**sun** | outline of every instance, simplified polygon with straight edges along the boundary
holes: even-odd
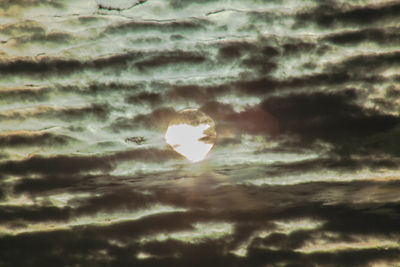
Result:
[[[166,142],[177,152],[192,162],[198,162],[204,159],[213,147],[216,139],[215,124],[213,120],[206,114],[196,109],[190,109],[178,112],[177,116],[169,124],[165,137]]]

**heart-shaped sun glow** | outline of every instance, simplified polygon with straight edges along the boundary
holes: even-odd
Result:
[[[166,142],[177,152],[185,157],[192,162],[198,162],[204,159],[213,146],[216,138],[214,121],[207,115],[200,111],[191,109],[192,110],[186,110],[179,112],[176,118],[170,122],[165,137]]]

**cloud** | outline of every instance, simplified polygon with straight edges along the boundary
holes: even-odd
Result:
[[[75,85],[55,84],[51,89],[59,91],[61,93],[72,93],[80,95],[84,95],[95,96],[108,94],[114,92],[120,92],[125,93],[123,92],[129,93],[134,92],[145,89],[145,84],[140,82],[132,83],[110,82],[106,83],[96,82],[90,82],[92,83],[81,85]]]
[[[395,28],[387,28],[383,29],[379,28],[369,28],[365,29],[349,31],[344,31],[327,35],[322,39],[335,44],[344,45],[353,45],[358,44],[364,42],[373,42],[381,44],[392,45],[399,43],[400,39],[400,34],[397,34],[398,30]]]
[[[275,136],[278,134],[279,130],[278,121],[271,115],[267,112],[260,108],[256,107],[257,108],[250,108],[242,112],[227,115],[226,120],[229,123],[234,123],[236,128],[240,131],[254,135],[259,134]]]
[[[227,94],[231,91],[229,87],[225,85],[218,86],[220,85],[201,86],[192,84],[190,85],[172,85],[172,89],[165,93],[165,99],[172,101],[193,101],[197,103],[204,103],[210,101],[219,96]]]
[[[6,61],[4,60],[0,61],[0,71],[4,74],[12,75],[21,74],[44,74],[54,72],[61,74],[69,73],[77,70],[82,68],[84,65],[83,63],[77,60],[73,59],[61,59],[43,58],[36,61],[26,58],[16,58]]]
[[[301,22],[313,22],[322,27],[329,27],[341,25],[353,25],[357,26],[368,25],[387,20],[394,19],[400,15],[400,4],[393,2],[379,4],[361,5],[356,5],[352,7],[341,6],[333,2],[327,4],[325,2],[313,9],[298,13],[296,18]]]
[[[393,240],[393,235],[397,234],[397,217],[392,215],[400,208],[397,202],[389,203],[390,195],[398,189],[399,181],[385,182],[362,181],[349,183],[339,182],[316,182],[293,185],[273,185],[255,186],[243,184],[227,184],[216,177],[199,177],[184,184],[182,180],[168,186],[141,184],[139,188],[129,188],[125,185],[101,187],[94,196],[75,200],[68,203],[75,208],[23,207],[3,207],[0,212],[9,223],[23,219],[24,222],[38,222],[52,220],[67,221],[80,216],[118,211],[134,211],[153,203],[157,203],[184,207],[187,211],[156,214],[126,221],[108,224],[88,224],[69,228],[65,230],[41,231],[19,234],[15,236],[3,235],[0,239],[0,259],[5,262],[22,264],[41,261],[44,265],[53,260],[53,255],[65,254],[67,260],[81,262],[82,256],[92,255],[91,262],[102,263],[119,263],[136,264],[138,259],[131,256],[146,252],[151,258],[141,260],[142,265],[157,263],[164,266],[169,264],[190,263],[193,259],[193,253],[198,256],[204,254],[200,261],[205,263],[212,259],[213,263],[258,264],[264,263],[309,264],[327,264],[331,262],[352,263],[366,265],[378,260],[386,262],[399,259],[398,248],[381,249],[378,242],[374,247],[361,247],[357,249],[317,251],[305,253],[295,250],[313,242],[339,242],[352,245],[355,235],[366,238],[372,235],[384,240]],[[199,236],[195,243],[174,239],[172,235],[186,231],[193,231],[196,224],[217,222],[233,224],[233,232],[214,239]],[[320,222],[309,229],[301,229],[296,221],[305,219]],[[246,257],[240,257],[230,252],[246,244]],[[283,232],[278,222],[292,222],[293,231]],[[23,249],[33,242],[38,244],[30,254]],[[98,188],[98,184],[82,179],[86,187],[92,185],[93,189]],[[263,237],[257,235],[266,230],[269,234]],[[83,249],[76,249],[77,244],[85,244]],[[388,197],[376,203],[380,195]],[[357,261],[357,257],[363,257],[363,262]],[[334,194],[342,194],[342,198],[335,197]],[[21,252],[28,257],[19,257]],[[166,238],[156,238],[158,234]],[[61,250],[56,250],[56,242]],[[367,197],[364,192],[370,192]]]
[[[15,11],[18,10],[27,9],[33,7],[42,6],[46,6],[59,9],[65,8],[63,1],[58,0],[54,1],[50,0],[18,0],[12,1],[2,1],[0,4],[0,12],[4,10],[6,15],[15,15]],[[14,11],[8,14],[7,12],[10,10]]]
[[[318,49],[318,45],[314,43],[310,42],[305,42],[304,40],[300,39],[292,39],[294,40],[290,40],[290,42],[285,43],[282,45],[283,51],[283,55],[286,56],[291,56],[302,53],[318,52],[319,50],[319,54],[322,54],[327,48],[320,50]]]
[[[40,133],[19,132],[15,133],[4,134],[0,135],[0,147],[6,147],[39,146],[57,146],[66,145],[71,142],[76,141],[74,138],[63,135],[59,135],[51,133]]]
[[[151,113],[145,114],[141,114],[136,116],[132,119],[121,119],[119,123],[117,120],[113,128],[130,128],[134,125],[139,125],[145,128],[152,129],[166,130],[169,122],[176,116],[177,112],[171,108],[162,107],[154,109]]]
[[[112,163],[107,160],[93,156],[94,157],[86,156],[60,156],[62,155],[48,158],[37,156],[20,161],[7,161],[0,164],[0,170],[4,173],[8,174],[23,175],[32,173],[49,174],[55,174],[60,172],[68,174],[79,173],[79,172],[100,170],[101,171],[110,171],[113,167]]]
[[[373,4],[293,1],[284,6],[255,0],[249,5],[234,0],[225,9],[216,1],[150,1],[131,9],[108,12],[97,8],[95,2],[88,4],[41,0],[17,0],[6,4],[0,12],[9,16],[5,21],[18,21],[0,27],[3,48],[0,69],[4,86],[0,91],[1,121],[5,123],[0,138],[0,222],[0,266],[11,266],[276,266],[315,266],[336,265],[351,266],[394,265],[400,261],[398,221],[400,183],[396,173],[400,163],[399,76],[395,73],[399,62],[397,26],[399,4],[394,2]],[[190,164],[155,137],[160,136],[179,109],[186,105],[198,107],[216,121],[218,137],[214,152],[202,163]],[[133,135],[145,137],[146,142],[140,146],[122,142]],[[99,142],[74,138],[92,136],[94,127],[86,127],[88,123],[94,126]],[[57,131],[30,131],[33,128],[61,126]],[[62,153],[78,149],[78,153]]]
[[[97,0],[96,2],[99,9],[113,10],[120,11],[129,9],[141,4],[142,4],[148,1],[146,0],[132,1],[118,2],[116,4],[111,1],[101,0]]]
[[[229,61],[237,61],[237,63],[245,69],[249,68],[254,69],[264,76],[271,72],[277,68],[277,64],[276,63],[277,59],[276,57],[280,55],[280,50],[274,46],[266,45],[266,41],[262,39],[252,43],[243,41],[228,41],[222,42],[218,44],[218,54],[217,58],[221,64],[229,63]]]
[[[206,100],[211,102],[214,98],[226,95],[233,94],[239,97],[244,96],[263,96],[285,90],[298,91],[304,90],[312,87],[317,91],[319,86],[333,87],[345,84],[351,82],[367,82],[382,81],[382,77],[374,76],[365,76],[354,73],[348,73],[347,69],[342,68],[319,73],[290,77],[286,79],[277,79],[267,75],[250,79],[246,79],[246,77],[220,84],[206,85],[189,84],[185,85],[172,85],[172,89],[166,93],[166,97],[177,98],[177,100],[195,101],[198,103],[203,104]],[[207,93],[207,99],[204,98]]]
[[[220,137],[235,138],[230,135],[237,134],[266,135],[275,136],[279,133],[279,125],[277,120],[273,116],[263,109],[257,106],[249,107],[241,112],[235,112],[230,104],[225,104],[214,101],[209,101],[202,106],[201,110],[210,115],[217,123],[217,128],[218,134],[222,136]]]
[[[50,99],[51,89],[47,87],[43,87],[25,86],[26,87],[14,88],[5,88],[1,90],[0,91],[0,101],[4,103],[9,103],[15,101],[27,102],[34,101],[42,101]]]
[[[50,192],[58,192],[65,191],[72,194],[84,189],[79,186],[79,184],[92,181],[96,179],[100,179],[99,176],[83,175],[76,174],[72,176],[68,175],[51,174],[50,175],[41,176],[40,179],[23,178],[16,182],[13,188],[13,193],[17,195],[20,194],[39,195],[43,194],[45,195]]]
[[[369,54],[352,56],[343,60],[343,61],[330,67],[333,69],[344,70],[350,73],[357,73],[366,71],[371,72],[380,72],[390,68],[394,67],[399,66],[400,52],[394,52],[372,53]]]
[[[185,8],[191,5],[198,3],[198,2],[190,0],[168,0],[169,5],[174,9],[180,9]],[[205,4],[211,3],[217,1],[215,0],[202,0],[200,3],[204,5]]]
[[[149,58],[140,61],[134,64],[138,69],[143,71],[148,69],[166,66],[170,65],[185,64],[198,64],[202,63],[206,61],[206,57],[200,53],[194,52],[190,52],[182,51],[176,50],[178,51],[166,52],[161,53],[158,55],[152,56]]]
[[[397,126],[400,121],[397,116],[385,114],[373,109],[363,108],[356,103],[359,97],[358,93],[354,90],[350,90],[328,93],[317,92],[313,93],[295,93],[284,96],[274,97],[267,98],[262,104],[262,108],[274,116],[279,122],[281,133],[300,137],[305,146],[310,143],[314,143],[319,140],[327,142],[340,147],[337,151],[340,151],[343,147],[342,154],[346,149],[349,153],[359,150],[358,146],[363,138],[390,130]]]
[[[70,209],[68,208],[47,207],[33,206],[22,207],[10,206],[2,206],[0,209],[0,222],[5,223],[5,222],[20,221],[40,222],[51,221],[58,221],[62,220],[63,221],[69,218],[70,214]]]
[[[131,95],[127,97],[125,101],[130,104],[134,104],[139,105],[148,104],[152,106],[158,105],[161,101],[161,97],[160,95],[156,93],[146,92],[142,92],[140,93],[135,95]]]
[[[68,121],[86,118],[106,119],[109,116],[110,108],[107,104],[93,104],[88,106],[73,108],[74,107],[62,108],[55,108],[47,106],[38,106],[34,108],[30,109],[22,110],[13,110],[0,113],[0,118],[3,120],[24,120],[32,118],[44,119],[47,118],[66,120]]]
[[[219,48],[218,52],[218,56],[222,59],[231,59],[229,60],[240,58],[242,55],[254,50],[255,49],[255,45],[248,42],[238,41],[236,42],[224,42],[222,46]]]
[[[204,20],[190,20],[186,21],[182,21],[162,22],[144,22],[132,21],[114,25],[107,27],[101,34],[105,35],[124,34],[134,32],[138,33],[146,31],[146,32],[150,31],[167,32],[175,33],[178,32],[188,32],[195,31],[204,30],[205,28],[204,24],[208,23]]]
[[[0,27],[0,33],[3,34],[13,36],[17,36],[21,34],[44,34],[46,30],[44,26],[40,23],[34,20],[26,20],[15,23],[12,23],[6,24]]]
[[[157,163],[173,159],[177,157],[174,152],[169,150],[149,149],[135,149],[137,150],[132,150],[117,152],[113,154],[104,155],[82,156],[76,156],[60,155],[49,157],[34,156],[20,161],[8,161],[0,163],[0,171],[5,174],[23,175],[30,174],[55,174],[59,173],[68,174],[73,174],[91,171],[98,171],[105,172],[110,171],[114,168],[116,163],[130,160],[144,162],[152,162]]]
[[[186,65],[184,64],[195,65],[205,62],[207,58],[203,55],[197,52],[189,51],[176,50],[174,51],[154,51],[145,53],[138,51],[133,51],[109,56],[96,58],[91,60],[86,60],[70,59],[58,57],[41,56],[34,60],[27,58],[19,57],[0,61],[0,71],[7,75],[15,75],[19,74],[32,75],[54,75],[55,73],[59,75],[66,75],[85,70],[99,70],[106,69],[115,72],[119,72],[130,67],[136,67],[138,70],[143,71],[159,67],[171,65]],[[62,35],[54,34],[55,40]]]
[[[12,42],[11,46],[18,47],[28,44],[30,45],[34,43],[43,44],[41,45],[58,44],[67,44],[73,41],[75,37],[72,35],[68,33],[58,32],[51,32],[46,34],[40,33],[29,35],[25,35],[17,37],[14,37],[6,41],[8,42]]]
[[[99,212],[112,212],[118,210],[125,210],[132,211],[149,207],[158,200],[153,195],[143,194],[134,190],[123,188],[119,188],[121,189],[116,189],[109,193],[106,193],[100,196],[94,197],[89,198],[82,200],[71,201],[70,204],[79,206],[74,212],[75,216],[84,215],[91,215],[95,214]]]

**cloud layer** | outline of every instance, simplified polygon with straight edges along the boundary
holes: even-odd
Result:
[[[75,1],[20,0],[0,5],[0,133],[0,266],[328,266],[396,266],[400,261],[399,232],[399,155],[400,122],[399,51],[399,5],[393,2],[353,1],[288,1],[284,3],[256,1],[124,1]],[[184,108],[198,108],[216,121],[217,138],[215,146],[205,161],[193,165],[166,145],[164,138],[166,126]]]

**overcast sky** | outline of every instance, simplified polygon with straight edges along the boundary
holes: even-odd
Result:
[[[336,266],[397,266],[400,261],[400,186],[398,169],[400,162],[400,4],[393,1],[344,1],[178,0],[117,1],[43,0],[15,0],[0,2],[0,266]],[[167,125],[177,112],[186,108],[198,108],[215,120],[217,133],[216,145],[204,161],[193,164],[168,147],[164,139]]]

